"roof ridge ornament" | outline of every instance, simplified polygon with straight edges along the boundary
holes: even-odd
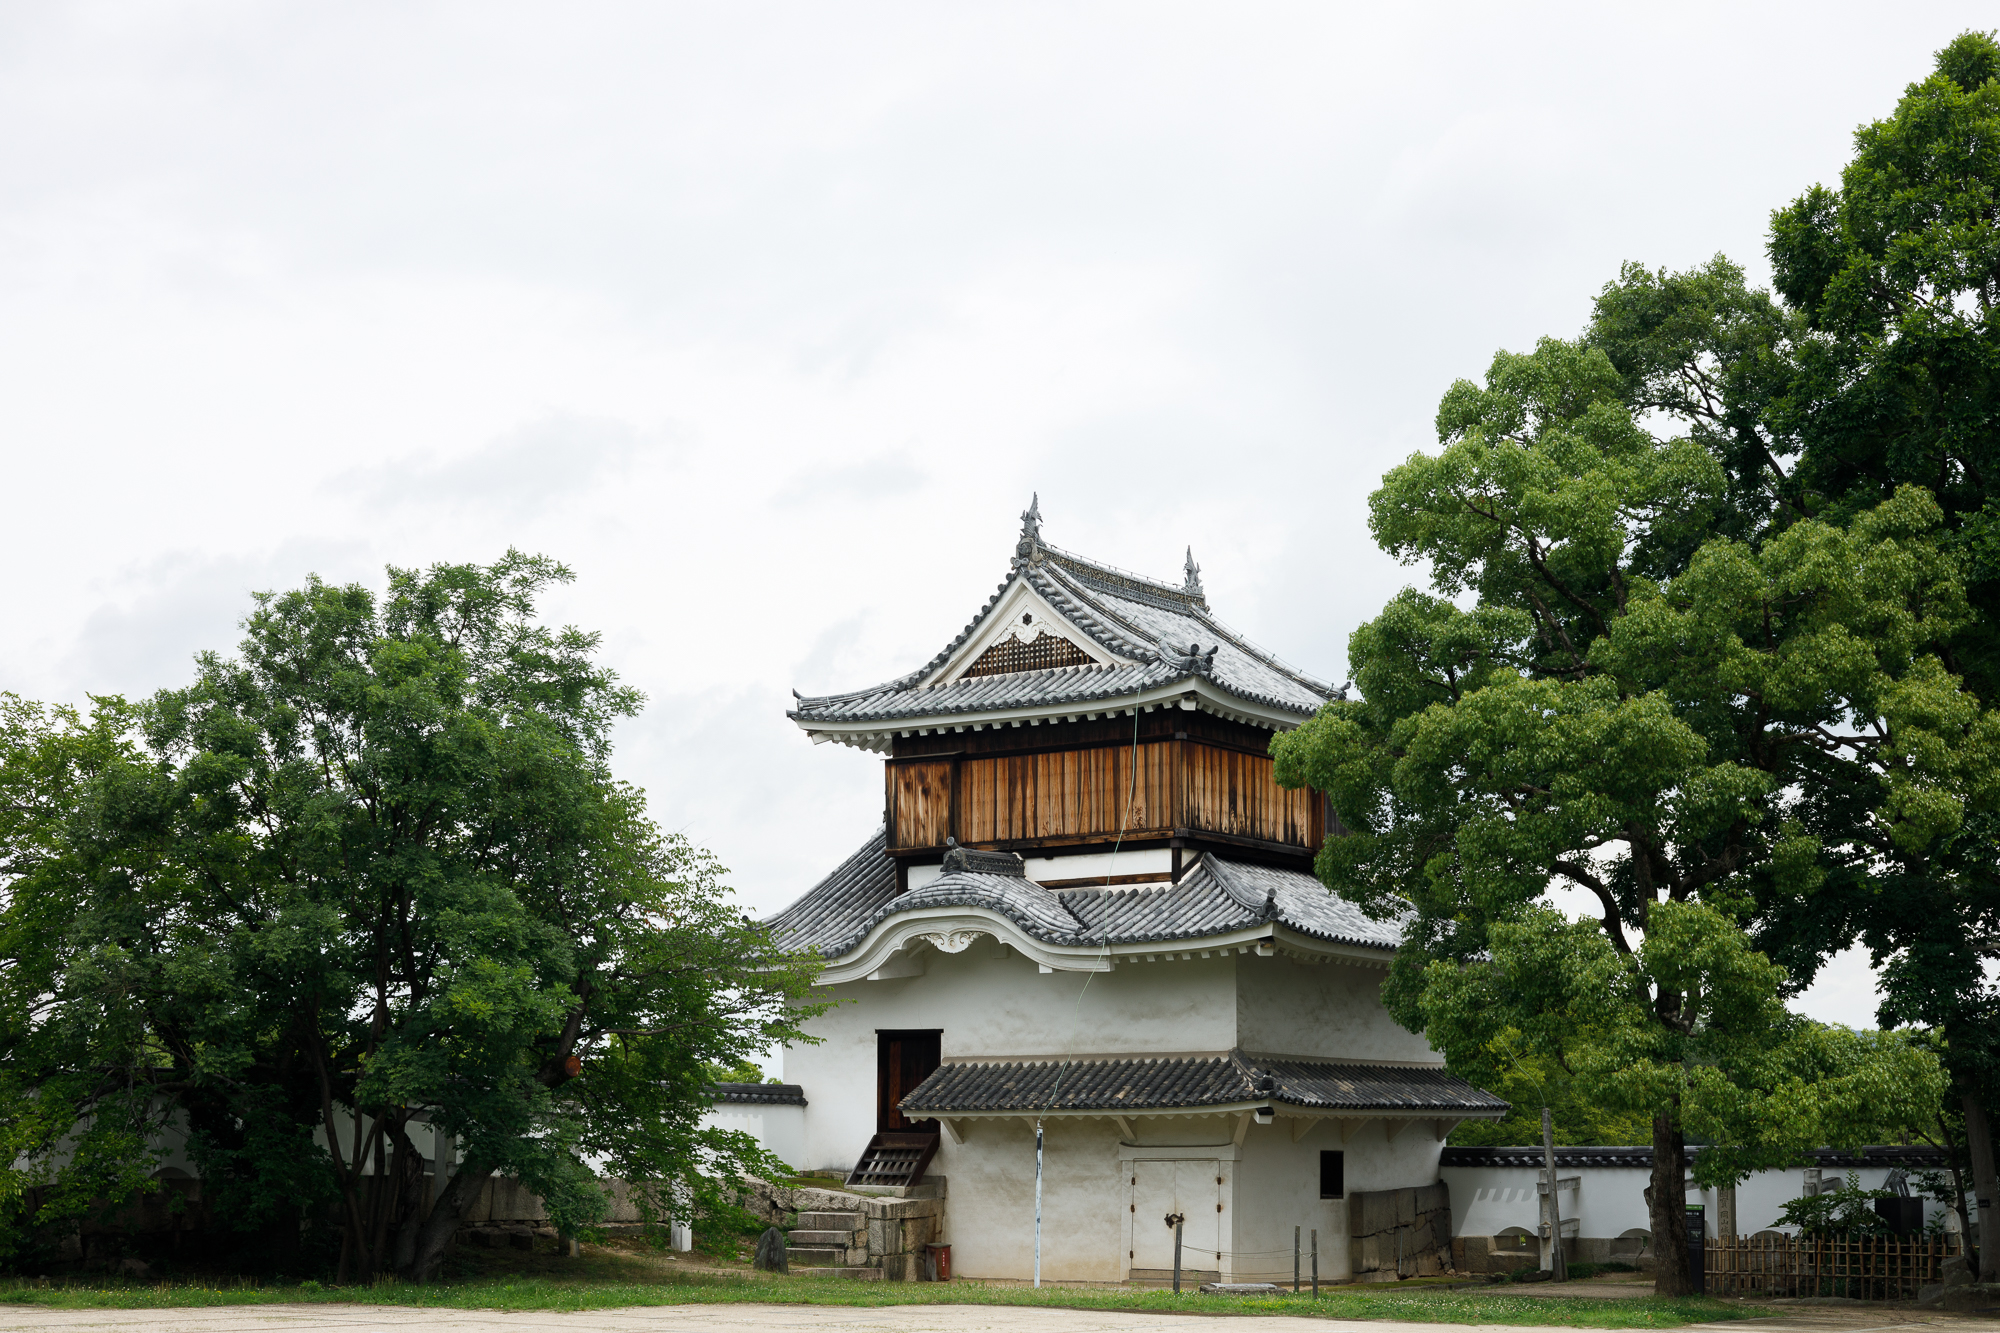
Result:
[[[1162,652],[1158,654],[1158,659],[1181,673],[1213,676],[1215,659],[1220,643],[1211,646],[1205,653],[1198,642],[1190,642],[1183,651],[1178,645],[1167,644]]]
[[[1191,544],[1187,549],[1184,567],[1185,577],[1182,591],[1192,598],[1202,602],[1205,607],[1205,593],[1200,578],[1200,566],[1192,559]]]
[[[943,874],[964,873],[1005,875],[1025,879],[1025,864],[1023,858],[1014,853],[976,849],[959,845],[954,837],[948,837],[943,862]]]
[[[1022,527],[1013,564],[1016,568],[1039,563],[1043,552],[1041,533],[1042,517],[1039,512],[1038,492],[1031,493],[1031,506],[1021,514]]]

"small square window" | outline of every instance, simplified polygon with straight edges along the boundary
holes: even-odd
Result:
[[[1320,1198],[1325,1199],[1340,1199],[1344,1197],[1344,1152],[1336,1150],[1322,1150],[1319,1154],[1319,1164]]]

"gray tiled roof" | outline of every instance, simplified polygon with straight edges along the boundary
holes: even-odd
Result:
[[[813,949],[830,958],[839,955],[827,952],[829,944],[855,938],[856,923],[871,919],[878,908],[896,895],[895,866],[886,853],[886,830],[879,826],[871,838],[814,888],[765,922],[782,948]]]
[[[943,1065],[899,1103],[905,1114],[945,1114],[976,1111],[1136,1111],[1189,1108],[1262,1101],[1313,1110],[1492,1115],[1509,1109],[1506,1102],[1436,1068],[1394,1068],[1302,1059],[1259,1060],[1234,1051],[1219,1057],[1012,1062],[962,1062]]]
[[[923,668],[880,685],[843,694],[800,698],[789,715],[801,724],[885,722],[1040,706],[1058,708],[1110,702],[1199,677],[1248,702],[1306,718],[1335,693],[1327,685],[1297,672],[1211,617],[1204,596],[1126,573],[1038,543],[1033,559],[1021,559],[965,629]],[[1025,581],[1077,629],[1108,652],[1133,664],[1058,668],[966,678],[939,684],[927,683],[979,629],[1008,591],[1018,582]]]
[[[809,948],[832,960],[852,951],[879,923],[897,914],[934,907],[972,907],[997,912],[1037,941],[1072,946],[1188,941],[1236,932],[1270,920],[1317,939],[1391,950],[1401,942],[1397,923],[1374,921],[1303,872],[1236,863],[1208,853],[1176,883],[1052,891],[1019,876],[949,872],[908,893],[895,895],[895,873],[880,830],[866,845],[805,896],[768,921],[783,946]]]
[[[802,1085],[778,1083],[722,1083],[709,1086],[710,1097],[719,1104],[789,1105],[806,1106],[807,1102]]]

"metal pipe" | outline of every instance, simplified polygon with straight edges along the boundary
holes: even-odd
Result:
[[[1311,1233],[1311,1273],[1312,1297],[1316,1300],[1319,1294],[1318,1250],[1317,1245],[1317,1230],[1313,1229]]]
[[[1300,1280],[1301,1270],[1301,1228],[1295,1224],[1294,1249],[1294,1295],[1299,1292],[1301,1284]]]
[[[1042,1121],[1038,1118],[1036,1125],[1035,1215],[1034,1226],[1034,1288],[1039,1289],[1041,1282],[1041,1243],[1044,1139]]]
[[[1181,1290],[1182,1246],[1184,1218],[1176,1213],[1174,1228],[1173,1292],[1178,1295]]]

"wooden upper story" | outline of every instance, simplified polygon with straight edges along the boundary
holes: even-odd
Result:
[[[1040,854],[1169,846],[1176,880],[1184,847],[1206,844],[1297,864],[1308,863],[1327,833],[1326,803],[1311,790],[1285,791],[1276,784],[1268,748],[1271,735],[1297,726],[1342,692],[1297,671],[1225,626],[1212,613],[1190,549],[1180,585],[1153,580],[1055,548],[1043,541],[1038,503],[1028,509],[1007,578],[953,641],[917,670],[877,686],[835,695],[799,696],[790,716],[816,741],[851,745],[886,755],[887,850],[904,863],[941,857],[950,839],[968,847]]]
[[[1272,731],[1175,706],[1126,717],[897,738],[885,769],[887,842],[891,856],[920,859],[943,854],[948,837],[966,846],[1022,852],[1073,850],[1170,844],[1243,847],[1287,859],[1310,859],[1326,835],[1326,803],[1311,789],[1287,790],[1277,785],[1267,748]]]

